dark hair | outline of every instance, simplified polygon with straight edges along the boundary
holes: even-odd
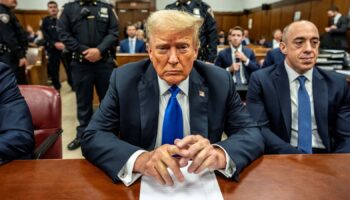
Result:
[[[47,5],[54,4],[57,6],[58,6],[57,2],[55,1],[49,1],[47,4]]]
[[[231,28],[229,32],[231,35],[232,31],[236,30],[241,31],[242,35],[244,35],[244,29],[243,28],[239,26],[236,26],[232,28],[232,30]]]
[[[339,12],[339,10],[337,6],[333,5],[330,7],[329,7],[328,11]]]

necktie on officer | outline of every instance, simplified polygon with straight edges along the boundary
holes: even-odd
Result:
[[[298,149],[305,153],[310,154],[312,153],[312,138],[311,117],[311,112],[310,99],[306,89],[305,86],[306,77],[304,76],[300,76],[297,78],[300,84],[298,92]]]
[[[174,140],[177,138],[183,138],[183,122],[182,111],[179,102],[178,102],[176,97],[180,90],[176,85],[174,85],[168,90],[171,94],[171,96],[168,102],[167,106],[165,110],[163,125],[162,130],[162,144],[174,144]]]

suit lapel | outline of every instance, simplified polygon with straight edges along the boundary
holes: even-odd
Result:
[[[141,79],[138,84],[138,89],[140,108],[141,133],[141,144],[149,144],[148,141],[152,141],[151,146],[142,147],[148,149],[153,149],[155,144],[157,132],[158,123],[159,103],[159,89],[157,77],[156,73],[151,63],[149,61],[147,64],[149,65],[144,76]]]
[[[228,62],[227,65],[229,66],[233,63],[232,56],[232,50],[230,46],[227,50],[226,56],[228,57],[226,58]]]
[[[208,139],[208,89],[204,84],[202,78],[196,70],[194,66],[190,74],[189,87],[189,96],[190,118],[190,124],[191,134],[199,134]],[[198,65],[196,61],[193,66]]]
[[[323,77],[319,72],[317,68],[314,68],[313,73],[313,82],[312,87],[313,91],[314,111],[317,128],[319,134],[324,144],[329,151],[330,149],[330,141],[328,131],[328,119],[327,115],[328,111],[328,88],[325,81],[324,81]]]
[[[282,114],[286,129],[286,133],[289,135],[287,137],[290,142],[291,134],[291,107],[290,92],[289,81],[288,76],[283,63],[281,64],[276,66],[276,70],[275,70],[273,75],[274,83],[278,96],[280,104]]]

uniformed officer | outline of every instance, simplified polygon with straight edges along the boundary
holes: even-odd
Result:
[[[166,9],[171,9],[182,10],[190,13],[196,16],[201,17],[205,20],[201,28],[200,33],[200,47],[199,52],[198,59],[209,62],[214,63],[217,55],[217,27],[213,12],[210,6],[201,0],[178,0],[174,3],[170,4],[166,6]]]
[[[12,10],[17,6],[17,0],[0,0],[0,61],[5,63],[9,65],[13,70],[16,76],[17,82],[19,84],[26,84],[27,82],[25,71],[26,65],[27,67],[26,52],[28,45],[27,34],[19,22]]]
[[[79,126],[77,128],[77,136],[72,142],[68,144],[68,149],[71,150],[78,148],[80,145],[81,134],[90,121],[93,111],[92,107],[93,93],[93,89],[94,85],[101,102],[108,88],[110,74],[115,66],[114,61],[117,41],[118,39],[118,23],[116,15],[111,5],[97,0],[74,0],[76,1],[65,4],[57,24],[57,29],[59,34],[59,38],[72,53],[71,69],[74,87],[76,91]]]
[[[59,39],[56,27],[58,11],[58,6],[57,2],[53,1],[49,1],[47,4],[48,8],[49,16],[43,18],[41,27],[45,40],[45,44],[46,50],[48,54],[48,72],[52,80],[52,83],[55,89],[59,91],[61,87],[59,76],[59,69],[61,59],[65,68],[69,85],[73,88],[71,74],[69,65],[64,61],[62,59],[62,51],[64,50],[65,46]]]

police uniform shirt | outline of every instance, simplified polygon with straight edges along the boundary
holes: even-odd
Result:
[[[26,50],[28,46],[27,34],[26,33],[18,21],[11,9],[1,4],[0,5],[0,44],[2,49],[2,53],[7,52],[15,55],[17,59],[24,58],[26,54]]]
[[[46,43],[46,48],[50,48],[48,49],[54,48],[54,44],[57,42],[59,42],[59,39],[56,27],[57,22],[57,18],[50,16],[48,16],[43,19],[41,29],[43,33]]]
[[[118,37],[118,23],[117,18],[114,12],[111,5],[100,1],[85,2],[77,0],[73,2],[65,4],[57,24],[57,28],[60,40],[64,43],[69,50],[80,53],[89,48],[98,48],[103,55],[109,50],[114,50]]]

